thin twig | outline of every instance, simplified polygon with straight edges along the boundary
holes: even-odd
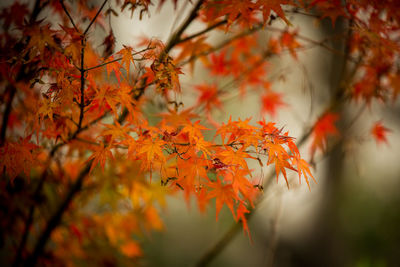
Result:
[[[205,29],[193,34],[182,39],[180,39],[178,43],[183,43],[187,41],[197,37],[206,33],[214,29],[227,23],[227,19],[220,21],[210,26]]]
[[[6,134],[8,123],[9,117],[11,113],[12,107],[12,103],[14,99],[14,97],[16,93],[16,88],[13,86],[8,84],[6,92],[7,91],[9,92],[7,102],[6,107],[4,111],[1,129],[0,136],[0,147],[4,145],[6,138]]]
[[[101,6],[94,17],[90,22],[83,34],[85,36],[89,30],[92,25],[95,21],[100,13],[104,7],[108,0],[104,0],[103,4]]]
[[[199,0],[192,10],[190,14],[178,29],[171,37],[167,43],[165,47],[164,52],[167,54],[174,46],[180,42],[180,38],[183,33],[191,23],[197,16],[200,8],[204,0]]]
[[[59,0],[60,3],[64,11],[68,17],[71,23],[76,31],[76,32],[80,33],[80,32],[73,20],[64,3],[64,0]]]
[[[85,71],[89,71],[94,69],[99,68],[104,66],[115,62],[120,61],[124,58],[121,57],[110,61],[104,62],[98,65],[91,67],[85,69]],[[132,56],[134,56],[138,54],[142,53],[148,50],[154,49],[154,47],[149,47],[147,48],[146,48],[134,53],[132,53]]]
[[[200,57],[208,55],[223,48],[224,47],[230,44],[234,41],[241,38],[251,34],[261,29],[262,29],[262,25],[257,25],[252,28],[244,31],[236,35],[229,39],[224,41],[218,45],[217,45],[206,51],[197,54],[192,56],[188,59],[180,63],[178,66],[182,66],[187,64],[195,60]]]

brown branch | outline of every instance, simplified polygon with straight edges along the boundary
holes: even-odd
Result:
[[[197,16],[200,8],[204,0],[199,0],[195,6],[190,14],[178,29],[171,37],[167,43],[164,52],[167,54],[174,46],[180,42],[180,38],[183,33],[191,23]]]
[[[98,16],[101,12],[108,0],[104,0],[103,4],[101,6],[94,17],[90,22],[83,34],[85,36],[91,27],[93,23],[94,23]]]
[[[205,56],[216,51],[217,51],[230,44],[234,41],[241,38],[251,34],[263,28],[262,24],[259,24],[250,29],[244,31],[236,35],[229,39],[224,41],[218,45],[206,51],[197,54],[192,56],[188,59],[180,63],[178,66],[182,66],[187,64],[195,60],[200,57]]]
[[[80,96],[80,104],[79,102],[80,112],[78,126],[76,133],[77,132],[79,132],[82,126],[83,119],[84,115],[85,101],[84,103],[85,95],[85,79],[84,60],[84,51],[86,43],[85,38],[85,36],[83,36],[81,42],[81,62],[80,73],[81,77]]]
[[[64,11],[68,17],[71,23],[76,31],[76,32],[80,33],[80,32],[73,20],[64,3],[64,0],[59,0],[60,3]]]
[[[38,241],[36,243],[33,251],[31,255],[27,260],[25,266],[35,266],[39,257],[42,253],[45,246],[50,236],[53,231],[59,224],[64,213],[68,208],[74,197],[76,193],[80,191],[83,185],[84,179],[89,172],[91,165],[93,160],[90,160],[81,171],[79,175],[70,189],[64,199],[50,218],[46,225],[44,230],[39,237]]]
[[[89,71],[94,69],[102,67],[115,62],[120,61],[124,58],[121,57],[110,61],[104,62],[98,65],[91,67],[85,69],[85,71]],[[146,48],[134,53],[132,53],[132,56],[134,56],[136,55],[152,49],[154,49],[154,47],[148,47]]]
[[[214,29],[227,23],[229,21],[225,19],[225,20],[220,21],[208,27],[207,28],[196,33],[179,40],[178,44],[179,43],[183,43],[187,41],[197,37],[206,33]]]
[[[12,103],[14,99],[14,97],[16,93],[16,89],[14,86],[10,85],[8,85],[7,88],[8,93],[8,97],[6,107],[4,111],[1,129],[0,136],[0,147],[4,145],[6,138],[6,134],[9,117],[11,113],[12,107]]]

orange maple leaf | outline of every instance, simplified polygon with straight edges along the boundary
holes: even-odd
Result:
[[[281,37],[280,42],[282,47],[285,47],[289,49],[290,53],[293,57],[293,58],[297,59],[297,56],[296,49],[302,46],[301,45],[299,42],[298,43],[295,37],[297,33],[298,32],[291,32],[293,33],[288,32],[284,32]]]
[[[121,62],[123,66],[124,64],[127,72],[127,76],[129,79],[130,67],[131,63],[134,63],[134,59],[132,55],[133,51],[133,48],[128,46],[125,46],[124,44],[124,48],[119,51],[118,54],[122,56],[122,58]]]
[[[87,162],[93,159],[89,173],[90,172],[91,173],[94,167],[96,167],[99,163],[101,167],[103,171],[104,170],[105,164],[107,160],[107,159],[111,158],[113,159],[114,158],[110,146],[105,146],[104,143],[102,143],[98,146],[96,146],[96,148],[93,153],[88,159]]]
[[[237,213],[237,217],[236,217],[238,221],[241,220],[242,222],[243,231],[248,235],[251,240],[251,236],[249,228],[247,223],[247,219],[245,214],[250,213],[250,212],[245,205],[241,202],[240,202],[239,206],[238,206],[236,211]]]
[[[224,203],[225,204],[226,204],[231,211],[234,217],[235,217],[234,206],[236,200],[238,200],[238,196],[235,193],[231,184],[227,184],[225,185],[224,186],[218,177],[216,181],[207,183],[208,187],[209,187],[215,190],[213,190],[208,194],[208,198],[210,199],[212,198],[216,198],[216,220],[218,220],[218,215]]]
[[[161,162],[165,162],[165,157],[162,149],[165,143],[163,140],[158,140],[146,139],[141,145],[139,149],[138,154],[142,154],[146,155],[143,158],[145,166],[148,166],[152,164],[152,162],[156,160]]]
[[[309,181],[309,177],[313,179],[315,183],[317,183],[312,174],[309,168],[309,164],[303,159],[297,156],[296,156],[292,158],[292,162],[297,168],[297,170],[299,178],[299,182],[301,185],[301,176],[303,175],[304,178],[307,184],[309,189],[310,189]]]

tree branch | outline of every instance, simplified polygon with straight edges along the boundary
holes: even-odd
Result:
[[[121,57],[110,61],[104,62],[98,65],[88,68],[85,69],[85,71],[89,71],[94,69],[102,67],[115,62],[120,61],[124,58]],[[154,47],[148,47],[146,48],[134,53],[132,53],[132,56],[134,56],[144,52],[148,50],[154,49]]]
[[[188,59],[180,63],[179,66],[182,66],[187,64],[195,60],[200,57],[205,56],[209,54],[219,50],[228,45],[234,41],[243,37],[251,34],[263,28],[262,24],[259,24],[250,29],[244,31],[236,35],[229,39],[224,41],[218,45],[208,50],[198,54],[192,56]]]
[[[16,91],[16,89],[14,86],[10,85],[7,86],[7,91],[9,92],[7,102],[6,107],[4,111],[1,129],[0,136],[0,147],[4,145],[6,138],[6,134],[9,117],[11,113],[12,107],[12,102],[13,102]]]
[[[68,17],[71,23],[76,31],[76,32],[80,33],[80,32],[73,20],[65,5],[64,4],[64,0],[59,0],[60,3],[64,11]]]
[[[87,33],[88,32],[92,25],[95,21],[100,13],[104,7],[108,0],[104,0],[103,4],[101,6],[94,17],[90,22],[83,34],[85,37]]]
[[[178,44],[179,43],[183,43],[187,41],[197,37],[206,33],[214,29],[227,23],[229,21],[225,19],[210,26],[203,30],[191,35],[179,40]]]
[[[39,237],[39,238],[30,257],[29,256],[27,260],[25,266],[35,266],[39,257],[42,253],[45,246],[52,232],[59,224],[61,220],[63,214],[67,209],[72,201],[76,193],[80,191],[82,187],[84,180],[90,169],[93,160],[90,160],[81,171],[79,175],[70,189],[62,202],[50,218],[46,225],[44,230]]]
[[[166,48],[165,46],[164,52],[167,54],[174,46],[180,42],[180,40],[181,36],[186,29],[197,16],[199,10],[204,0],[199,0],[188,17],[186,19],[179,28],[171,37],[167,43]]]

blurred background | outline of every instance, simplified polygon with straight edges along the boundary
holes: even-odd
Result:
[[[339,124],[340,136],[330,147],[326,155],[317,154],[312,172],[318,184],[312,182],[310,191],[305,183],[299,184],[296,172],[289,174],[291,188],[287,189],[282,176],[278,182],[265,180],[273,170],[267,166],[258,174],[265,184],[264,198],[249,223],[251,240],[240,231],[209,266],[398,266],[400,247],[400,196],[398,192],[400,188],[400,140],[399,129],[400,107],[398,101],[389,107],[375,101],[366,107],[354,101],[336,110],[346,123]],[[249,93],[243,98],[230,99],[224,103],[224,110],[213,113],[214,119],[225,123],[231,114],[233,119],[253,117],[253,123],[263,118],[285,128],[292,137],[299,138],[324,109],[332,93],[342,78],[343,59],[319,46],[313,46],[298,53],[298,60],[282,55],[271,60],[267,71],[273,82],[273,89],[284,94],[284,101],[288,104],[280,109],[276,117],[272,118],[265,114],[260,114],[260,95]],[[189,208],[179,195],[170,199],[164,218],[166,231],[151,233],[142,245],[146,255],[142,263],[146,266],[193,266],[230,228],[234,221],[227,208],[223,208],[219,220],[215,222],[215,207],[209,206],[205,214],[200,214],[194,201]],[[122,14],[112,21],[117,42],[116,52],[123,44],[132,45],[140,36],[155,37],[166,41],[171,32],[185,17],[191,6],[181,3],[175,12],[173,4],[164,6],[161,12],[157,12],[155,6],[151,12],[151,19],[145,18],[141,21],[131,19],[129,13]],[[293,29],[302,35],[317,41],[322,40],[336,34],[344,34],[346,26],[344,21],[339,18],[334,29],[328,19],[320,21],[312,17],[289,14]],[[181,100],[186,103],[194,103],[196,94],[185,93],[185,89],[206,80],[214,80],[197,63],[193,76],[187,68],[181,78],[184,93]],[[371,124],[381,119],[390,130],[387,143],[377,144],[370,134]],[[310,159],[310,142],[306,142],[300,149],[304,159]],[[208,39],[212,44],[226,38],[222,35],[210,35]],[[343,43],[339,40],[327,44],[343,51]],[[286,25],[277,19],[273,26],[283,29]],[[200,29],[199,25],[193,24],[187,33]],[[266,37],[270,34],[267,26],[263,31]],[[300,40],[301,45],[308,45]]]

